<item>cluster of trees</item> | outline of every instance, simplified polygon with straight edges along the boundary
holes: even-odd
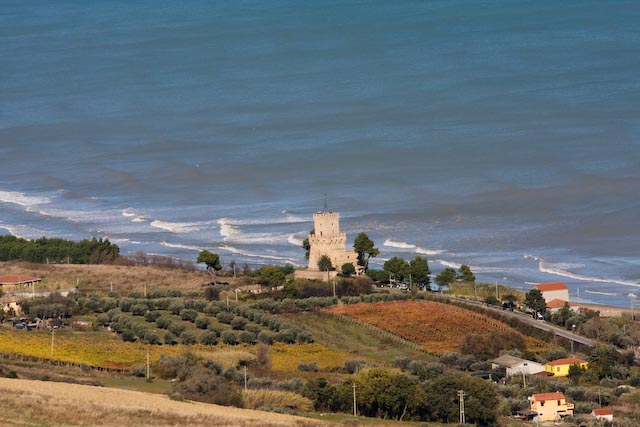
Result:
[[[386,261],[383,266],[384,277],[385,275],[388,282],[390,279],[402,283],[410,283],[424,289],[428,289],[431,282],[430,277],[431,272],[426,258],[418,256],[412,260],[407,262],[402,258],[398,257],[394,257]]]
[[[445,268],[442,272],[437,275],[435,279],[436,283],[440,286],[448,286],[452,283],[456,281],[471,283],[475,283],[475,276],[472,272],[470,266],[462,264],[457,272],[454,268],[449,267]]]
[[[21,305],[22,311],[32,317],[37,317],[41,319],[56,318],[67,318],[77,313],[79,308],[75,300],[71,298],[65,297],[58,293],[53,293],[48,296],[30,299],[25,299]]]
[[[0,261],[9,261],[16,260],[40,263],[50,262],[55,263],[94,264],[107,264],[115,262],[119,257],[119,247],[106,239],[85,239],[79,242],[56,238],[42,238],[35,240],[28,240],[12,236],[0,236]]]
[[[465,390],[465,413],[467,422],[480,426],[497,426],[497,412],[498,396],[494,385],[479,379],[460,374],[441,376],[433,380],[421,382],[413,375],[398,374],[383,368],[364,369],[353,377],[333,385],[323,378],[310,379],[303,387],[300,393],[314,401],[315,409],[345,412],[353,412],[353,394],[355,389],[358,413],[364,416],[398,420],[417,420],[449,423],[457,422],[459,418],[458,406],[458,390]]]

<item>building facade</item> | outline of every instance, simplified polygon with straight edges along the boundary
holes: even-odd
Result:
[[[569,370],[572,365],[576,365],[584,369],[588,369],[588,362],[584,360],[576,358],[564,358],[551,361],[544,365],[544,370],[549,373],[553,374],[554,376],[563,377],[569,375]]]
[[[574,405],[571,403],[567,403],[564,394],[560,392],[554,392],[552,393],[548,393],[532,394],[530,401],[530,410],[537,417],[537,421],[541,422],[548,421],[554,421],[565,416],[573,416]]]

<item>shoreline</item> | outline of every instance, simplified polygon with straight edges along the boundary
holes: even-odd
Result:
[[[583,303],[579,303],[579,307],[588,309],[594,311],[600,311],[600,317],[622,317],[625,313],[629,316],[631,315],[632,311],[630,307],[623,307],[607,305],[595,304],[591,303],[587,304]],[[635,308],[634,309],[635,318],[640,316],[640,310],[637,314]]]

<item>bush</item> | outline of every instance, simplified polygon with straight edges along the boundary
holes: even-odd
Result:
[[[201,344],[213,346],[218,344],[218,336],[215,332],[209,331],[205,331],[200,334],[198,339]]]
[[[131,313],[136,316],[143,316],[148,310],[147,304],[143,304],[139,303],[134,305],[131,308]]]
[[[233,313],[225,311],[220,311],[216,316],[216,318],[220,323],[229,324],[233,321],[234,317]]]
[[[316,362],[314,361],[315,362],[310,362],[306,363],[302,362],[298,364],[298,370],[305,372],[318,372],[318,367]]]
[[[146,321],[149,322],[156,322],[162,315],[163,314],[159,311],[156,310],[152,311],[147,311],[144,315]]]
[[[274,343],[276,338],[276,334],[273,332],[265,330],[262,330],[258,335],[258,341],[264,344],[268,344],[269,345]]]
[[[195,319],[195,326],[200,329],[207,329],[209,326],[211,322],[209,318],[202,316],[200,316]]]
[[[157,333],[150,331],[148,331],[143,335],[142,342],[149,344],[158,345],[162,344],[160,338]]]
[[[169,309],[170,312],[175,315],[179,315],[180,313],[184,308],[184,303],[181,301],[175,301],[170,304]]]
[[[251,344],[256,342],[256,336],[254,333],[247,331],[244,331],[240,332],[239,337],[240,342],[245,343]]]
[[[182,319],[186,321],[195,322],[196,316],[197,318],[198,313],[196,310],[190,309],[184,309],[180,311],[180,315]]]
[[[136,337],[136,336],[131,330],[127,329],[123,331],[121,335],[122,340],[126,342],[135,342],[137,338]]]
[[[184,345],[191,345],[196,343],[196,337],[194,333],[184,331],[180,336],[181,343]]]
[[[245,318],[241,317],[234,317],[230,324],[232,328],[232,329],[237,330],[244,330],[244,329],[248,322]]]
[[[186,330],[186,326],[180,323],[176,322],[172,322],[168,327],[167,329],[173,334],[177,336],[179,336]]]
[[[156,324],[158,328],[164,329],[168,329],[169,327],[172,323],[172,319],[170,316],[166,315],[162,315],[156,320]]]
[[[357,359],[353,359],[351,360],[346,360],[344,363],[344,368],[347,373],[352,374],[356,373],[357,372],[362,369],[365,365],[365,361],[363,360]]]
[[[278,341],[291,344],[296,342],[296,332],[292,329],[285,329],[277,333],[276,338]]]
[[[262,390],[247,390],[243,396],[244,407],[250,409],[271,408],[280,412],[288,412],[292,410],[296,411],[307,412],[313,410],[313,403],[311,400],[293,392],[261,389]]]
[[[236,345],[239,343],[237,334],[235,332],[231,331],[226,331],[222,333],[222,340],[225,344],[232,345]]]
[[[166,332],[164,336],[164,340],[165,344],[170,345],[175,345],[179,342],[178,341],[174,335],[170,332]]]

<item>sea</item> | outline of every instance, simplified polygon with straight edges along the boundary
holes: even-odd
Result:
[[[588,0],[432,0],[394,2],[367,0],[288,1],[284,0],[154,1],[4,0],[0,3],[0,233],[24,237],[109,238],[125,255],[141,251],[195,261],[201,249],[217,252],[225,263],[306,265],[301,243],[312,227],[312,214],[326,208],[340,212],[342,229],[351,243],[358,232],[366,232],[381,252],[371,263],[377,269],[390,257],[427,257],[434,275],[445,268],[468,264],[481,282],[506,284],[526,291],[535,283],[565,281],[573,301],[632,307],[640,286],[640,2]]]

